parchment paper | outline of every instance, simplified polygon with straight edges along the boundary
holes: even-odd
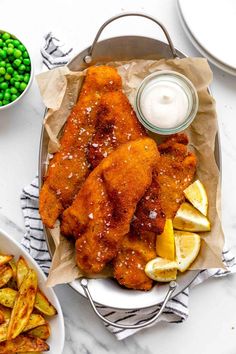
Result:
[[[198,92],[199,100],[199,108],[198,113],[192,124],[186,131],[190,139],[190,148],[195,152],[198,161],[197,170],[197,176],[205,186],[209,201],[209,210],[208,214],[211,224],[211,232],[201,233],[202,244],[199,256],[189,269],[224,268],[221,257],[224,240],[220,217],[220,175],[214,156],[215,140],[218,128],[214,100],[207,89],[212,80],[212,73],[206,60],[202,58],[185,58],[154,61],[148,60],[139,60],[128,62],[116,62],[108,64],[116,67],[122,78],[124,91],[133,106],[136,91],[143,78],[156,71],[165,70],[172,70],[180,72],[190,79]],[[55,152],[59,146],[58,135],[68,116],[70,109],[76,102],[85,72],[70,72],[67,67],[62,67],[40,74],[37,78],[38,83],[44,103],[49,109],[44,121],[45,126],[50,137],[49,152]],[[75,263],[75,252],[74,245],[60,234],[58,222],[52,232],[56,247],[47,284],[52,287],[57,284],[70,282],[82,275]],[[110,276],[110,268],[99,276]]]

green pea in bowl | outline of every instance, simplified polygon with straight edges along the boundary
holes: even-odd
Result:
[[[32,62],[29,54],[27,49],[21,41],[9,32],[0,29],[0,110],[2,110],[10,107],[17,103],[25,94],[28,90],[32,82],[33,76]]]

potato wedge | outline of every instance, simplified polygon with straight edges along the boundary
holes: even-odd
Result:
[[[8,320],[0,325],[0,342],[6,341],[7,339],[7,333],[9,322],[9,318]],[[0,352],[1,354],[1,350]]]
[[[28,334],[33,336],[36,337],[40,338],[44,340],[48,339],[50,335],[50,328],[49,323],[45,323],[47,324],[42,325],[31,330],[26,334]]]
[[[29,270],[28,264],[22,256],[20,256],[17,262],[17,273],[16,271],[17,285],[18,289],[19,289],[21,284],[23,280],[27,274]]]
[[[0,324],[1,324],[5,321],[5,317],[3,312],[0,310]]]
[[[43,325],[47,322],[46,321],[40,314],[36,314],[32,313],[28,322],[26,326],[23,331],[25,332],[35,328],[36,327]]]
[[[17,293],[17,291],[13,289],[9,288],[2,288],[4,289],[0,289],[0,304],[4,306],[9,308],[13,308]]]
[[[20,335],[14,339],[5,341],[5,342],[0,343],[0,354],[20,353],[29,352],[34,352],[38,353],[39,352],[47,351],[50,349],[49,348],[48,344],[41,339],[39,338],[33,337],[26,335]]]
[[[21,285],[17,295],[11,315],[8,330],[7,338],[8,340],[16,338],[20,334],[27,324],[28,322],[34,306],[37,289],[37,275],[34,270],[30,269],[24,279]]]
[[[6,255],[0,254],[0,266],[5,264],[9,262],[13,257],[12,255]]]
[[[11,266],[9,265],[3,264],[5,265],[0,266],[0,288],[7,284],[10,279],[12,278],[13,274],[13,272]]]
[[[55,308],[49,301],[45,295],[44,295],[40,289],[39,288],[36,296],[35,305],[34,305],[36,309],[40,311],[42,313],[49,316],[53,316],[57,314],[57,310]]]
[[[9,320],[11,316],[11,310],[8,308],[0,304],[0,310],[1,312],[4,316],[4,321]]]
[[[9,261],[9,263],[10,267],[11,266],[13,273],[13,277],[16,281],[17,268],[16,263],[14,259],[14,258]]]

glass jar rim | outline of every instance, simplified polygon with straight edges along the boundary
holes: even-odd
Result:
[[[163,135],[167,135],[180,132],[186,129],[192,122],[197,114],[199,103],[198,95],[196,89],[191,81],[184,75],[178,72],[169,70],[161,70],[150,74],[143,79],[137,91],[135,101],[135,106],[137,115],[140,122],[146,128],[154,133],[158,133]],[[151,123],[147,120],[142,111],[140,105],[140,99],[144,89],[148,83],[156,77],[160,77],[163,76],[170,76],[173,78],[178,78],[179,82],[181,82],[185,84],[191,94],[192,102],[192,106],[188,116],[182,123],[172,128],[161,128]]]

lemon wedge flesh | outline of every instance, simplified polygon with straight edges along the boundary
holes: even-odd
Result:
[[[156,251],[158,256],[171,260],[175,260],[175,241],[174,237],[173,224],[171,219],[166,219],[164,230],[162,234],[158,235],[157,234],[156,245]]]
[[[195,208],[199,210],[203,215],[207,216],[208,204],[208,199],[205,188],[204,187],[202,183],[198,180],[197,180],[184,190],[184,194],[185,196]]]
[[[176,279],[177,275],[177,263],[174,261],[170,261],[170,260],[159,257],[158,257],[146,263],[145,271],[146,275],[150,278],[156,281],[161,282],[169,282]]]
[[[173,221],[173,225],[174,229],[189,231],[195,232],[199,232],[210,231],[211,227],[208,218],[201,213],[195,208],[190,204],[186,202],[184,202],[179,208]]]
[[[201,244],[201,240],[199,235],[195,233],[186,232],[182,231],[175,231],[175,238],[176,254],[176,258],[177,266],[178,270],[182,272],[186,271],[196,258],[198,256],[200,249]]]

